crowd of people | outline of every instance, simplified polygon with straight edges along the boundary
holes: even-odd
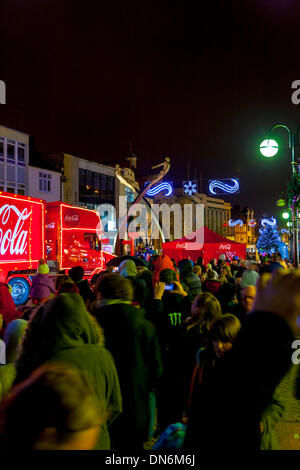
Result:
[[[40,260],[36,276],[32,280],[31,296],[27,304],[17,308],[12,300],[9,284],[0,283],[0,449],[13,449],[17,441],[24,450],[88,450],[143,451],[145,442],[152,438],[156,439],[155,449],[196,450],[269,450],[278,448],[273,428],[284,412],[284,404],[277,395],[276,389],[291,367],[292,344],[298,332],[297,319],[300,314],[300,274],[277,255],[257,262],[253,260],[227,259],[224,255],[205,263],[201,256],[195,263],[186,258],[176,263],[164,254],[152,256],[147,264],[142,258],[124,259],[117,268],[109,267],[88,281],[81,266],[70,269],[68,273],[51,276],[46,260]]]

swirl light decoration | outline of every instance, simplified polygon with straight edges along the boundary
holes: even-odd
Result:
[[[239,186],[239,181],[238,179],[230,178],[232,179],[224,180],[211,180],[209,184],[209,192],[214,195],[226,193],[231,194],[237,193],[239,190],[240,184]],[[229,181],[233,182],[233,185],[230,185],[223,182],[225,181]],[[216,192],[215,189],[219,189],[222,191],[220,192]]]
[[[286,229],[281,229],[281,233],[285,233],[290,234],[290,231]]]
[[[250,225],[251,227],[256,225],[256,221],[253,219],[251,219],[248,223],[249,227]]]
[[[173,188],[171,184],[167,182],[162,182],[153,187],[149,190],[146,192],[146,196],[154,197],[154,196],[158,194],[162,191],[166,191],[165,196],[170,196],[173,192]]]
[[[268,219],[263,219],[261,220],[261,224],[264,228],[267,225],[274,226],[278,225],[277,224],[276,218],[272,217]]]
[[[233,226],[239,225],[240,227],[243,226],[243,221],[241,219],[235,220],[231,219],[228,221],[228,225],[231,227],[235,227]]]

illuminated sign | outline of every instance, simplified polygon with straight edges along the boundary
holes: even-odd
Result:
[[[163,182],[156,185],[146,192],[146,196],[153,197],[163,191],[166,191],[165,196],[170,196],[173,192],[173,188],[171,183],[167,182]]]
[[[228,223],[230,227],[233,227],[237,225],[240,225],[240,227],[243,226],[243,221],[240,219],[234,221],[233,219],[230,219]]]
[[[70,209],[68,209],[65,213],[64,219],[67,226],[70,227],[76,227],[79,225],[80,221],[80,217],[78,212],[74,210]]]
[[[183,184],[184,193],[190,196],[197,192],[197,181],[184,181]]]
[[[240,185],[239,184],[239,180],[235,178],[230,178],[232,179],[216,180],[210,180],[209,185],[209,190],[210,194],[216,195],[221,194],[234,194],[239,192]],[[230,183],[232,184],[227,184]]]
[[[263,219],[261,220],[261,224],[264,228],[266,225],[275,226],[276,226],[277,222],[275,218],[273,217],[272,217],[268,219]]]
[[[244,224],[243,221],[241,219],[233,220],[235,219],[231,219],[228,221],[228,225],[231,227],[233,227],[239,225],[241,228]],[[251,219],[248,223],[249,226],[251,227],[256,225],[256,221],[253,219]],[[225,222],[223,225],[225,226]]]

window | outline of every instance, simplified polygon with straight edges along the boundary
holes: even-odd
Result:
[[[87,207],[92,209],[96,208],[100,204],[107,203],[114,204],[114,177],[96,172],[79,168],[79,204]]]
[[[23,166],[25,166],[25,145],[20,143],[18,143],[18,147],[17,160],[18,165]]]
[[[2,161],[3,163],[4,159],[4,138],[0,137],[0,161]]]
[[[10,163],[15,163],[15,141],[11,140],[12,139],[7,139],[7,162]]]
[[[19,184],[18,183],[17,194],[24,195],[25,195],[25,185]]]
[[[19,194],[26,194],[26,175],[25,168],[26,144],[10,139],[4,137],[0,137],[0,186],[2,191]]]
[[[130,202],[134,202],[134,195],[133,191],[129,188],[125,186],[125,194],[127,197],[127,202],[132,203]]]
[[[102,250],[101,249],[101,244],[97,234],[93,233],[85,233],[84,236],[84,241],[86,245],[87,246],[91,249],[98,251]]]
[[[42,192],[51,192],[51,175],[49,174],[39,172],[39,190]]]
[[[13,182],[17,181],[16,180],[15,171],[15,166],[11,165],[7,165],[7,180]]]

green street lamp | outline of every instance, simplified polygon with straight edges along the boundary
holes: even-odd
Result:
[[[262,154],[264,156],[269,158],[275,156],[277,153],[279,148],[277,143],[275,140],[271,139],[265,139],[260,145],[260,151]]]
[[[283,124],[276,124],[269,130],[268,134],[268,138],[263,141],[260,146],[260,151],[262,155],[269,158],[275,156],[278,151],[278,145],[276,141],[270,138],[272,131],[278,128],[284,128],[288,132],[289,140],[289,147],[291,150],[291,156],[292,174],[293,176],[298,174],[297,167],[297,163],[295,160],[295,147],[298,146],[298,135],[300,127],[299,125],[295,133],[291,131],[289,127]],[[299,223],[298,210],[294,203],[291,207],[292,220],[291,224],[292,228],[293,248],[293,255],[294,265],[297,269],[299,265],[299,243],[298,239],[299,235]],[[282,215],[285,219],[289,218]]]
[[[290,215],[288,212],[283,212],[282,215],[283,219],[289,219]]]

